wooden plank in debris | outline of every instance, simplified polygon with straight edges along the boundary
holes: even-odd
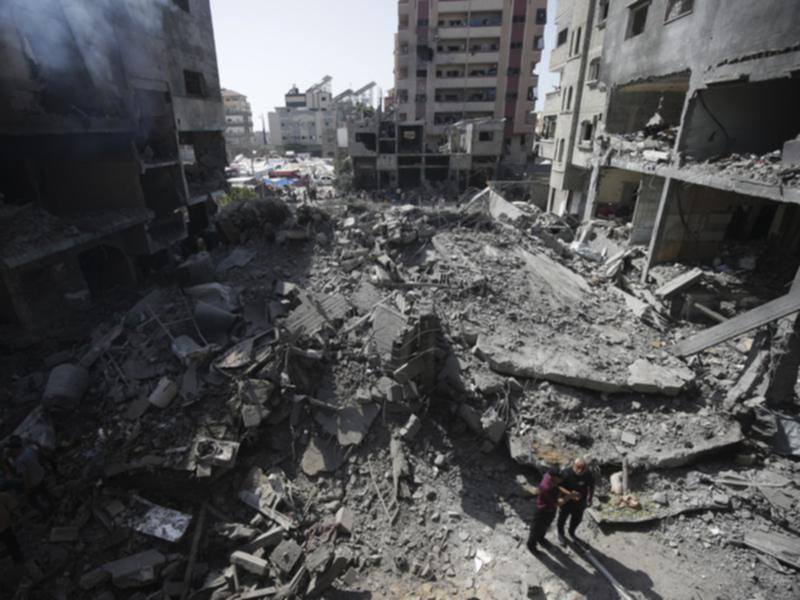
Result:
[[[775,558],[782,562],[795,568],[800,569],[800,538],[785,535],[773,532],[751,531],[753,532],[746,532],[743,541],[744,545]]]
[[[679,356],[688,356],[741,335],[750,331],[796,312],[800,311],[800,290],[786,295],[701,332],[694,336],[678,343],[673,350]]]
[[[673,279],[654,292],[656,296],[662,299],[666,299],[682,290],[687,288],[701,280],[705,274],[700,268],[694,268],[688,272]]]

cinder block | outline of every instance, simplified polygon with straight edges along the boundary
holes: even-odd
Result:
[[[231,556],[231,563],[251,573],[261,576],[268,574],[269,570],[269,566],[267,561],[253,555],[240,551],[235,551]]]

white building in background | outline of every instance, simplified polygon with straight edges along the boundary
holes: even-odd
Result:
[[[326,76],[321,81],[302,92],[294,85],[285,96],[285,106],[276,108],[274,112],[269,113],[269,127],[273,145],[280,151],[290,150],[328,156],[335,153],[336,145],[336,124],[335,111],[330,110],[333,104],[332,81],[331,76]]]
[[[326,75],[321,81],[302,92],[294,85],[285,96],[285,104],[269,114],[269,128],[273,147],[280,151],[306,152],[324,156],[334,156],[337,149],[337,129],[351,112],[360,107],[374,107],[376,100],[376,84],[373,82],[355,91],[349,89],[334,97],[332,90],[332,78]]]

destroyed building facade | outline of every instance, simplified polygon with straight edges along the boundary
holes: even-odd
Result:
[[[346,148],[346,141],[340,141],[339,129],[361,108],[372,110],[376,101],[375,97],[376,83],[371,82],[356,90],[348,89],[334,96],[331,76],[325,76],[321,81],[302,92],[294,85],[285,96],[285,104],[269,114],[269,127],[271,135],[271,141],[276,149],[281,152],[290,151],[307,153],[317,156],[334,157],[339,148]]]
[[[560,91],[547,99],[551,117],[556,105],[570,113],[557,116],[554,133],[548,130],[553,161],[550,196],[550,210],[579,215],[585,219],[614,216],[631,222],[631,243],[649,245],[647,268],[658,262],[715,258],[725,242],[762,242],[775,251],[794,254],[797,244],[798,159],[795,138],[800,130],[797,111],[799,58],[795,27],[800,17],[800,5],[778,1],[732,6],[718,0],[650,0],[631,3],[568,3],[574,22],[583,23],[582,79],[564,78]],[[561,65],[559,54],[573,53],[578,30],[570,33],[559,19],[559,37],[568,40],[554,51],[551,67]],[[602,116],[592,117],[603,86],[606,98]],[[602,36],[602,54],[596,56],[596,36]]]
[[[392,114],[377,113],[348,119],[346,130],[348,152],[353,164],[354,184],[358,189],[373,190],[411,189],[427,184],[453,184],[458,190],[469,186],[482,187],[497,175],[504,125],[501,120],[490,118],[462,120],[450,126],[443,145],[432,148],[425,143],[427,124],[421,123],[397,122]]]
[[[51,0],[35,3],[13,0],[0,6],[0,129],[0,192],[3,196],[0,217],[0,320],[40,326],[69,306],[83,304],[91,292],[135,280],[140,259],[157,255],[185,237],[189,230],[199,231],[209,225],[210,194],[223,189],[225,164],[224,121],[209,1],[141,3],[134,0],[93,2],[91,12],[73,0]]]
[[[465,120],[492,118],[503,121],[499,156],[510,171],[522,171],[531,155],[535,120],[533,109],[536,97],[537,77],[533,72],[540,58],[547,13],[545,0],[482,0],[469,2],[452,0],[398,0],[399,21],[395,51],[396,119],[400,123],[422,127],[425,133],[424,146],[433,149],[442,144],[453,124]],[[486,131],[486,140],[494,133]]]
[[[253,151],[254,141],[254,135],[252,111],[247,96],[235,91],[223,88],[222,93],[225,115],[225,137],[228,153],[233,156]]]

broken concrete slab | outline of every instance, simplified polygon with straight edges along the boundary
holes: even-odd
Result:
[[[673,295],[692,286],[704,278],[704,273],[700,268],[695,268],[668,282],[659,288],[654,292],[656,297],[663,299],[667,299]]]
[[[285,530],[282,526],[277,526],[259,535],[239,549],[246,553],[253,553],[263,548],[269,548],[277,545],[283,538]]]
[[[225,258],[218,264],[216,269],[218,273],[222,274],[231,269],[236,268],[241,268],[246,266],[254,259],[257,254],[255,250],[249,250],[240,246],[231,251],[226,258]]]
[[[324,545],[319,547],[306,556],[305,561],[305,565],[311,575],[324,572],[330,564],[334,554],[332,547],[327,545]]]
[[[215,278],[213,264],[210,256],[208,252],[203,251],[191,256],[178,266],[176,270],[176,275],[178,283],[181,287],[184,287],[213,282]]]
[[[326,472],[332,472],[339,468],[343,463],[345,459],[344,452],[335,442],[323,440],[316,437],[312,437],[303,455],[301,463],[302,468],[305,473],[310,476],[314,476]]]
[[[376,404],[370,403],[366,404],[346,407],[338,411],[337,418],[336,436],[338,441],[341,446],[357,445],[364,439],[380,409]]]
[[[354,552],[348,547],[341,546],[336,549],[334,557],[330,567],[322,575],[313,575],[306,591],[306,597],[311,598],[317,597],[330,587],[337,578],[342,575],[354,559]]]
[[[530,379],[544,379],[553,382],[606,393],[617,393],[631,391],[652,394],[676,395],[690,382],[694,380],[694,374],[690,369],[678,365],[667,367],[656,365],[642,359],[635,361],[628,369],[627,378],[620,372],[611,372],[605,368],[591,366],[599,357],[569,350],[546,346],[533,339],[522,339],[512,348],[508,349],[509,339],[505,336],[487,336],[481,335],[476,345],[477,353],[486,360],[495,372]]]
[[[396,341],[400,338],[408,323],[407,317],[383,304],[380,304],[374,308],[373,317],[373,343],[378,354],[381,358],[385,360],[391,357],[392,349]]]
[[[692,464],[705,456],[720,452],[741,442],[744,438],[739,423],[718,415],[706,417],[709,424],[704,437],[688,433],[694,429],[687,423],[695,418],[692,414],[676,414],[661,426],[652,428],[662,437],[630,437],[629,441],[634,441],[635,445],[617,444],[618,438],[610,431],[587,442],[582,439],[575,439],[574,432],[532,428],[523,433],[514,432],[509,435],[509,448],[512,458],[520,464],[533,466],[540,470],[554,464],[566,465],[577,456],[590,454],[597,463],[606,466],[618,466],[623,455],[627,456],[629,463],[642,468],[666,469]]]
[[[503,347],[508,341],[505,336],[496,337],[480,335],[475,349],[489,364],[492,369],[499,373],[530,379],[542,379],[573,386],[603,392],[621,392],[627,389],[627,384],[620,374],[609,373],[605,370],[596,369],[591,366],[592,360],[590,356],[542,345],[536,340],[520,340],[520,344],[511,349]]]
[[[592,291],[587,282],[583,277],[541,253],[534,254],[519,247],[516,251],[516,256],[522,259],[526,269],[530,275],[531,285],[535,287],[545,286],[551,294],[567,303],[572,304],[582,301]]]
[[[776,532],[746,531],[743,542],[747,546],[771,556],[784,563],[797,569],[800,569],[800,539],[796,536],[791,536]]]
[[[629,388],[636,392],[642,393],[655,394],[661,393],[670,396],[674,396],[681,392],[689,384],[695,380],[695,375],[692,370],[684,366],[664,367],[656,365],[644,359],[638,359],[628,367],[628,377],[627,384]]]

